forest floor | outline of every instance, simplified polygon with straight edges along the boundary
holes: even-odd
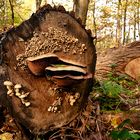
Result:
[[[41,136],[35,136],[33,140],[139,140],[140,138],[140,87],[139,83],[130,78],[125,75],[117,75],[114,73],[110,73],[106,79],[101,82],[97,81],[94,82],[93,90],[90,94],[87,105],[84,111],[74,120],[68,125],[56,130],[49,130],[48,134]],[[11,117],[6,109],[0,106],[0,140],[22,140],[21,132],[16,125],[13,118]]]

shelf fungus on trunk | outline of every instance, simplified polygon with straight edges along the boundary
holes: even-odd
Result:
[[[45,68],[51,64],[52,63],[54,63],[58,61],[58,59],[57,55],[53,54],[46,54],[38,56],[35,57],[31,57],[27,58],[27,63],[28,67],[33,74],[39,76],[39,75],[43,75],[45,71]]]
[[[85,71],[81,69],[87,67],[83,64],[78,63],[71,60],[67,60],[63,58],[58,57],[58,56],[53,53],[49,53],[45,54],[33,57],[29,57],[26,59],[28,67],[33,74],[39,76],[45,74],[45,69],[47,70],[48,68],[46,67],[54,65],[52,66],[54,67],[48,67],[55,70],[53,71],[57,70],[56,71],[61,69],[61,72],[64,68],[64,71],[68,71],[67,69],[72,70],[74,68],[73,72],[74,71],[77,71],[78,73],[78,70],[83,72],[84,73]]]
[[[46,75],[47,79],[51,80],[59,86],[69,86],[73,84],[77,84],[86,79],[93,78],[92,76],[94,76],[91,74],[86,72],[86,66],[82,64],[70,60],[66,60],[61,58],[54,54],[48,53],[46,54],[34,57],[31,57],[27,58],[27,63],[28,67],[33,74],[37,76]]]
[[[76,84],[78,84],[84,80],[87,79],[93,78],[92,75],[92,74],[86,72],[84,69],[77,66],[63,65],[52,65],[54,66],[50,66],[46,67],[46,77],[53,81],[55,84],[56,82],[56,85],[64,87],[66,86],[70,86]]]

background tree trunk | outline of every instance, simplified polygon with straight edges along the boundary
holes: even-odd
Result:
[[[97,37],[97,30],[96,19],[95,15],[96,7],[96,0],[94,0],[93,4],[94,2],[93,7],[93,22],[94,28],[93,26],[94,30],[94,36]],[[95,39],[94,42],[95,46],[97,42],[97,39]]]
[[[76,17],[80,17],[82,20],[82,22],[85,26],[86,22],[87,14],[89,2],[89,0],[74,0],[74,4],[73,9],[76,14]]]
[[[41,4],[42,0],[36,0],[36,10],[38,10]]]
[[[128,5],[128,0],[126,0],[125,3],[124,8],[124,12],[123,25],[123,46],[126,42],[126,22],[127,10],[127,5],[128,7],[127,3]]]
[[[118,0],[118,4],[117,15],[117,22],[116,35],[116,41],[117,47],[119,47],[121,42],[121,0]]]
[[[133,34],[134,32],[133,37],[134,41],[136,41],[136,13],[134,13],[134,23],[133,28],[134,26],[134,31]]]
[[[13,0],[9,0],[11,11],[11,17],[12,21],[11,25],[14,26],[14,9]]]
[[[140,39],[140,14],[139,16],[140,12],[140,4],[139,0],[137,0],[137,23],[138,31],[139,41]]]

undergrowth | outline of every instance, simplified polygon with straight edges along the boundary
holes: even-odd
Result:
[[[113,65],[111,66],[112,70],[107,76],[105,80],[98,82],[100,81],[96,81],[94,86],[93,87],[93,91],[95,91],[91,93],[92,98],[95,100],[99,101],[101,112],[101,113],[105,113],[109,111],[113,112],[111,113],[116,113],[129,111],[132,105],[135,101],[135,96],[137,96],[136,90],[137,90],[139,94],[140,88],[138,85],[138,83],[126,75],[124,74],[117,74],[117,72],[115,70],[115,65]],[[130,127],[131,125],[132,124],[130,119],[129,118],[125,120],[124,120],[117,124],[118,125],[111,128],[113,129],[108,130],[109,136],[114,140],[138,140],[140,139],[140,135],[139,131],[132,130],[134,129]],[[126,127],[126,125],[129,125],[129,127]]]

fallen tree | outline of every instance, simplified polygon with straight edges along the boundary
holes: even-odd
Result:
[[[102,79],[106,77],[108,73],[110,73],[112,70],[113,69],[118,73],[122,74],[126,74],[138,81],[140,80],[140,46],[140,41],[135,41],[123,47],[108,49],[105,54],[99,54],[97,58],[96,72],[95,76],[96,74],[97,79]]]

